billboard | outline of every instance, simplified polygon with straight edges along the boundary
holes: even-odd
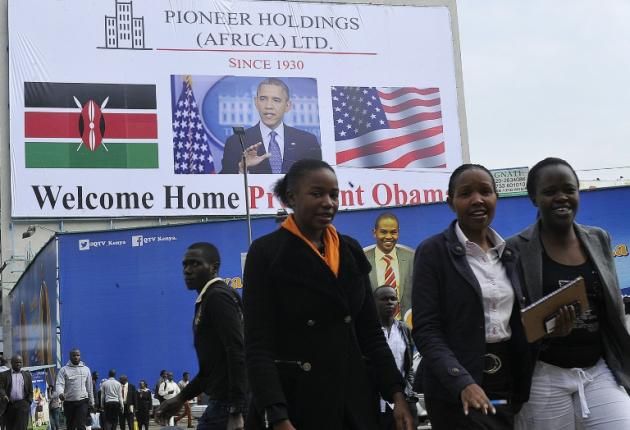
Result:
[[[200,0],[174,3],[166,0],[9,0],[9,61],[13,217],[80,217],[233,215],[245,213],[245,198],[249,198],[253,214],[275,213],[280,204],[270,193],[273,184],[297,159],[319,158],[336,167],[342,193],[342,207],[349,209],[429,203],[445,199],[447,174],[463,161],[456,68],[452,17],[448,6],[390,6],[382,5],[228,1],[209,4]],[[241,171],[242,146],[248,149],[249,187],[245,196]],[[242,141],[232,133],[234,125],[246,128]],[[427,41],[409,50],[411,41]]]
[[[9,294],[9,298],[12,326],[12,352],[22,355],[24,367],[33,367],[58,364],[58,342],[57,329],[59,325],[57,270],[57,239],[52,239],[37,255],[35,259],[28,267],[16,286]]]

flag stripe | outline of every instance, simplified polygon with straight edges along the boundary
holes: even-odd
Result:
[[[386,113],[393,112],[399,112],[403,110],[411,107],[424,106],[424,107],[440,105],[440,99],[439,98],[435,99],[427,100],[418,99],[414,99],[398,104],[394,106],[389,106],[383,105],[383,109]]]
[[[441,135],[434,136],[409,142],[394,148],[388,151],[379,152],[369,151],[362,153],[358,151],[354,153],[358,158],[356,159],[361,161],[362,164],[373,163],[373,166],[380,166],[391,162],[403,156],[405,153],[413,151],[417,149],[422,149],[437,146],[443,143],[443,136]],[[354,159],[343,162],[353,161]]]
[[[427,88],[421,89],[410,87],[404,87],[400,88],[380,88],[379,93],[380,97],[387,100],[391,100],[406,94],[416,94],[424,96],[429,95],[435,94],[439,94],[439,88]]]
[[[354,158],[387,151],[411,142],[416,142],[425,138],[435,136],[443,132],[443,126],[437,126],[432,128],[414,133],[407,134],[398,137],[387,139],[382,139],[375,142],[357,148],[351,149],[345,151],[337,152],[337,163],[343,163]]]
[[[358,158],[354,159],[342,164],[338,164],[338,166],[345,167],[368,168],[381,168],[385,169],[394,167],[385,167],[390,163],[396,161],[396,159],[388,157],[389,153],[382,153],[373,156]],[[429,168],[442,168],[446,166],[445,154],[441,153],[434,156],[412,160],[402,167],[397,167],[406,169],[413,168],[420,168],[424,169]],[[439,147],[435,149],[440,149]]]
[[[62,138],[80,138],[79,129],[79,123],[80,113],[42,112],[25,112],[25,138],[47,138],[51,137]],[[105,121],[105,131],[103,139],[121,139],[125,138],[140,139],[157,139],[157,114],[124,114],[104,112],[103,117]]]
[[[396,168],[424,168],[422,169],[431,168],[445,167],[446,163],[445,155],[443,153],[439,153],[436,155],[423,158],[416,158],[412,160],[405,160],[404,166],[403,163],[389,164],[391,163],[395,163],[397,159],[389,157],[390,153],[385,153],[377,154],[372,156],[357,158],[342,164],[338,164],[338,166],[345,167],[370,168],[381,168],[385,169],[394,167],[388,167],[397,164],[401,167],[395,167]],[[441,147],[437,147],[436,152],[442,149]],[[416,156],[425,155],[424,153],[421,153]]]
[[[38,107],[77,108],[74,98],[75,96],[83,106],[89,100],[93,100],[100,105],[105,99],[109,99],[106,107],[124,109],[156,109],[156,85],[117,84],[65,83],[39,82],[24,82],[25,107]]]
[[[158,143],[132,144],[123,144],[107,145],[107,151],[102,145],[94,152],[88,151],[83,144],[77,152],[79,144],[71,142],[63,143],[25,142],[26,168],[158,168]]]
[[[411,125],[415,123],[430,120],[442,119],[441,111],[437,112],[426,112],[420,113],[413,115],[401,120],[389,120],[389,124],[391,128],[400,128],[405,127]]]
[[[441,105],[429,107],[414,107],[404,110],[400,112],[396,112],[386,113],[385,115],[388,121],[395,120],[400,120],[419,113],[430,112],[441,112]]]
[[[437,127],[443,126],[440,120],[430,120],[413,124],[409,126],[396,129],[384,129],[376,130],[354,138],[342,141],[338,141],[336,145],[337,152],[342,152],[347,150],[381,141],[382,140],[400,137],[419,132]]]
[[[34,108],[24,108],[24,112],[35,112],[58,113],[76,113],[80,111],[76,105],[74,107],[60,108],[50,107],[40,108],[42,107]],[[108,103],[104,112],[111,113],[124,114],[128,113],[135,114],[155,114],[157,109],[119,109],[111,108]]]
[[[419,159],[437,156],[444,153],[445,149],[444,141],[439,144],[428,148],[418,149],[414,151],[408,152],[399,158],[389,163],[384,164],[379,167],[383,168],[405,168],[411,163]]]
[[[411,100],[423,100],[428,101],[435,100],[439,100],[440,98],[439,94],[435,94],[430,96],[420,96],[413,93],[400,95],[400,96],[395,98],[389,99],[385,99],[381,98],[384,94],[378,91],[378,94],[382,104],[386,106],[394,106],[406,101]]]

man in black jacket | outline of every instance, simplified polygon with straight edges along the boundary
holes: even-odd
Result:
[[[30,406],[33,400],[33,393],[32,378],[30,372],[26,371],[22,371],[22,357],[16,354],[11,360],[11,369],[0,373],[0,399],[7,404],[4,416],[7,430],[26,430],[28,423],[30,412]]]
[[[164,417],[176,415],[186,400],[192,399],[202,392],[208,394],[209,400],[208,405],[198,424],[197,430],[242,430],[244,425],[243,417],[246,393],[246,385],[244,355],[242,306],[240,298],[218,275],[220,260],[218,250],[212,244],[203,242],[190,245],[183,258],[183,272],[186,285],[189,290],[196,290],[198,294],[195,306],[195,314],[193,322],[194,342],[199,364],[199,372],[187,386],[175,397],[165,401],[160,405],[159,414]]]
[[[137,403],[137,392],[136,388],[133,384],[129,383],[126,375],[121,375],[119,379],[122,388],[123,408],[119,416],[119,420],[118,420],[121,430],[125,430],[126,423],[130,430],[134,430],[134,414]]]
[[[405,394],[414,422],[415,429],[419,424],[416,403],[418,399],[412,388],[414,383],[413,356],[413,342],[410,329],[403,321],[396,320],[394,316],[399,303],[396,290],[388,285],[383,285],[374,290],[374,297],[377,310],[387,342],[394,356],[396,364],[405,380]],[[393,406],[381,398],[380,405],[380,430],[395,430],[396,424],[393,415]]]

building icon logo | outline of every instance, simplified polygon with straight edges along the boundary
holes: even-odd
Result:
[[[145,25],[144,17],[134,17],[133,10],[133,0],[115,0],[115,16],[104,16],[105,34],[105,46],[98,48],[105,49],[130,49],[139,50],[152,49],[145,47]]]

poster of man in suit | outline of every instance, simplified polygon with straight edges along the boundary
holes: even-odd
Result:
[[[316,137],[310,133],[284,124],[284,115],[291,110],[292,106],[289,87],[281,80],[276,78],[265,78],[258,85],[254,101],[255,106],[260,118],[259,123],[245,130],[244,145],[248,168],[250,173],[272,173],[277,174],[286,173],[293,163],[300,159],[308,158],[321,159],[321,149]],[[224,149],[221,173],[242,173],[243,168],[241,164],[242,148],[237,136],[231,136],[227,141]]]
[[[306,158],[322,159],[321,135],[319,121],[317,82],[314,78],[281,77],[213,76],[183,76],[172,76],[172,97],[174,117],[174,165],[176,174],[191,174],[207,173],[238,174],[243,172],[242,159],[244,147],[249,174],[285,174],[295,161]],[[233,131],[234,126],[244,127],[243,143]],[[194,141],[192,145],[188,145],[190,138]]]
[[[399,221],[394,213],[382,213],[376,218],[373,230],[373,235],[376,240],[375,244],[364,248],[365,254],[372,267],[370,274],[370,280],[373,291],[381,285],[389,285],[395,289],[398,296],[400,309],[396,312],[395,319],[403,320],[411,327],[411,296],[414,250],[406,246],[398,244],[399,234]]]

